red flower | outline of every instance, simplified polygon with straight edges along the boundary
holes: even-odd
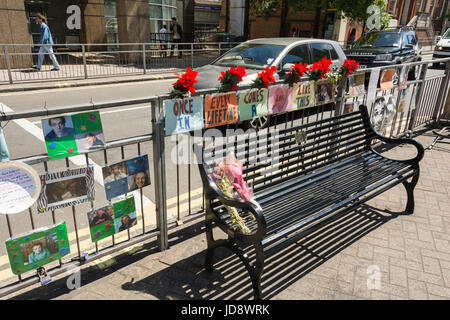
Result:
[[[355,60],[347,59],[346,59],[343,66],[344,74],[346,73],[351,74],[357,69],[359,68],[359,62],[358,64]]]
[[[246,75],[246,68],[239,66],[236,67],[238,68],[230,67],[226,72],[222,71],[221,76],[217,79],[220,81],[221,85],[218,92],[236,91],[238,87],[238,83],[242,81],[243,77],[247,76]]]
[[[300,76],[303,76],[306,71],[309,71],[309,68],[307,64],[298,63],[293,65],[292,68],[296,70]]]
[[[269,84],[277,81],[276,80],[274,77],[274,73],[276,72],[276,66],[273,66],[269,68],[267,65],[264,71],[256,73],[258,76],[256,80],[255,81],[256,83],[262,81],[263,86],[266,88],[268,88]]]
[[[198,82],[199,81],[195,80],[196,76],[197,76],[198,72],[191,70],[189,66],[184,73],[180,74],[176,73],[175,74],[179,79],[174,83],[172,85],[177,88],[180,89],[180,85],[181,86],[186,90],[182,90],[184,91],[194,93],[196,92],[194,86],[194,84]]]
[[[314,62],[313,65],[310,70],[310,78],[312,75],[313,80],[322,79],[326,78],[326,74],[331,71],[329,67],[331,66],[332,62],[332,60],[325,57],[323,59],[318,62]]]

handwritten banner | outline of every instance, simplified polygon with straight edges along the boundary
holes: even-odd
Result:
[[[207,128],[225,125],[228,124],[237,123],[239,119],[239,113],[236,92],[232,92],[230,93],[215,95],[205,96],[204,109],[205,107],[205,127]]]
[[[314,88],[314,82],[310,81],[312,82],[307,82],[301,83],[294,85],[294,89],[293,102],[294,108],[298,109],[302,109],[310,107],[312,107],[315,105]]]
[[[293,87],[289,87],[288,85],[281,85],[275,86],[270,87],[269,91],[268,106],[268,110],[269,114],[274,114],[281,113],[294,110],[293,99]]]
[[[261,89],[253,89],[239,92],[239,120],[250,120],[254,118],[257,118],[268,115],[268,96],[269,92],[268,89],[263,88]]]
[[[202,129],[204,125],[203,122],[203,98],[202,96],[188,98],[169,100],[164,102],[165,106],[166,115],[165,128],[167,136],[170,135]]]

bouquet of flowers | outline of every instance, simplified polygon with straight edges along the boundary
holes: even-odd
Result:
[[[218,92],[221,92],[236,91],[238,87],[238,83],[242,81],[243,77],[247,76],[246,75],[246,69],[245,67],[237,66],[237,68],[231,67],[225,72],[223,71],[221,72],[221,76],[217,79],[220,81],[221,85],[218,90]]]
[[[196,92],[194,86],[195,83],[197,83],[197,80],[195,80],[197,76],[198,72],[191,70],[189,66],[184,73],[180,73],[182,74],[175,73],[175,75],[179,78],[176,82],[171,85],[173,85],[173,89],[171,93],[174,97],[178,98],[182,98],[188,94]]]
[[[309,71],[309,68],[307,64],[298,63],[293,65],[290,70],[287,74],[285,81],[285,83],[289,84],[290,87],[293,87],[294,84],[297,83],[301,81],[301,77],[305,74],[305,72]]]
[[[252,201],[253,196],[243,179],[243,166],[235,156],[234,153],[229,153],[219,164],[215,166],[212,175],[213,180],[215,181],[217,185],[225,195],[231,198],[235,198],[235,191],[239,197],[246,201]],[[251,233],[250,229],[246,226],[245,220],[240,216],[235,207],[225,206],[230,214],[233,228],[245,234],[249,234]],[[253,214],[252,217],[254,219]]]
[[[275,77],[274,79],[274,74],[276,71],[276,66],[269,67],[267,65],[264,71],[257,73],[258,77],[254,80],[253,85],[253,87],[258,89],[265,88],[267,89],[270,83],[272,83],[276,82]]]
[[[326,77],[327,73],[331,71],[329,67],[331,66],[332,62],[332,60],[325,57],[323,59],[318,62],[314,62],[308,73],[309,76],[311,80],[316,81],[320,79],[326,79]]]
[[[347,75],[351,75],[355,70],[359,68],[359,63],[354,60],[348,59],[347,58],[344,62],[343,66],[341,67],[340,74],[343,76],[341,77],[346,77]]]

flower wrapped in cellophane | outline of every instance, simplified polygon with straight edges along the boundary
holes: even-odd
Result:
[[[243,178],[243,166],[231,151],[221,162],[219,162],[214,168],[212,174],[212,178],[223,193],[230,198],[240,198],[246,201],[253,201],[253,195]],[[245,234],[250,234],[251,230],[246,226],[246,222],[239,214],[236,208],[225,205],[225,207],[230,214],[230,218],[232,222],[232,227],[237,230]],[[253,221],[254,219],[253,214],[251,216]]]

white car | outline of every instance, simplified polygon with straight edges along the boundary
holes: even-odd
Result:
[[[222,71],[226,71],[230,67],[236,67],[239,65],[246,68],[247,75],[239,85],[241,86],[250,85],[257,76],[257,72],[264,70],[266,66],[277,66],[277,73],[274,75],[277,80],[283,80],[287,72],[294,63],[301,63],[311,65],[315,62],[319,61],[325,57],[332,60],[332,69],[336,69],[344,64],[346,56],[339,43],[331,40],[304,38],[289,38],[264,38],[247,41],[236,46],[214,61],[212,63],[196,69],[198,73],[196,89],[204,89],[217,88],[221,85],[218,79]],[[252,128],[258,127],[261,128],[268,126],[269,116],[251,120],[249,124]]]
[[[450,58],[450,28],[441,36],[437,37],[438,42],[434,50],[433,57],[433,59],[435,59]],[[438,67],[440,63],[435,63],[434,65],[433,63],[433,67]]]

